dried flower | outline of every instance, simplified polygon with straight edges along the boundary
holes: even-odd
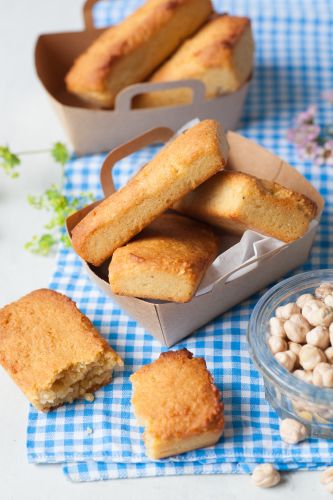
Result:
[[[287,131],[287,139],[296,146],[299,156],[303,159],[312,160],[317,165],[333,165],[333,127],[329,126],[325,128],[322,128],[315,122],[317,109],[315,106],[311,105],[307,110],[299,114],[295,121],[295,127]],[[333,90],[329,92],[327,92],[322,96],[328,101],[333,103]]]

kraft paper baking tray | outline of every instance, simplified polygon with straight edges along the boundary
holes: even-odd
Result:
[[[92,18],[92,8],[97,0],[89,0],[84,7],[84,16],[85,30],[78,32],[66,32],[40,35],[37,41],[35,49],[35,65],[38,76],[64,128],[69,140],[77,154],[85,154],[109,151],[124,141],[137,136],[149,129],[160,125],[162,115],[164,125],[171,129],[175,132],[183,124],[197,117],[201,119],[209,118],[219,120],[226,129],[234,130],[241,115],[245,98],[248,90],[249,82],[245,83],[238,91],[207,100],[205,96],[205,85],[199,80],[185,80],[177,82],[154,83],[140,83],[129,86],[117,95],[114,110],[95,109],[84,103],[66,90],[64,79],[75,58],[86,49],[105,30],[94,28]],[[149,91],[176,88],[188,88],[192,89],[192,103],[188,105],[146,109],[132,109],[132,101],[135,96]]]
[[[207,284],[207,276],[203,281],[197,294],[190,302],[183,304],[156,301],[113,295],[107,279],[108,262],[97,268],[83,261],[84,266],[91,280],[109,297],[164,345],[170,347],[216,317],[306,261],[314,241],[324,203],[323,199],[317,191],[303,176],[287,163],[253,142],[234,132],[228,132],[227,137],[230,147],[229,156],[226,168],[251,174],[269,180],[273,180],[291,189],[306,195],[318,205],[318,217],[312,222],[308,231],[303,237],[291,243],[287,244],[247,230],[243,236],[232,239],[226,235],[226,240],[230,245],[219,257],[222,270],[216,280]],[[144,147],[157,142],[167,142],[173,135],[173,130],[166,127],[153,129],[138,137],[112,150],[106,158],[101,169],[101,183],[105,197],[111,195],[115,190],[112,178],[112,169],[117,161]],[[69,235],[81,219],[101,201],[97,201],[70,216],[67,221],[67,228]]]

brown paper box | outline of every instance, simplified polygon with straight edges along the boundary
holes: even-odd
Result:
[[[311,228],[303,237],[290,244],[286,244],[279,248],[232,270],[223,276],[210,292],[194,297],[189,303],[179,304],[168,302],[151,301],[129,297],[117,296],[113,294],[107,280],[108,263],[96,268],[83,261],[91,280],[108,296],[163,344],[169,347],[175,344],[198,328],[272,282],[306,261],[317,230],[317,226]],[[227,168],[252,174],[265,179],[277,181],[287,187],[306,195],[316,203],[319,211],[317,217],[319,221],[323,209],[324,201],[314,187],[297,171],[281,159],[249,140],[233,132],[228,132],[227,136],[230,147]],[[101,171],[101,182],[105,196],[112,194],[115,190],[112,179],[112,168],[116,162],[143,147],[158,141],[165,142],[174,134],[171,129],[163,127],[151,130],[145,134],[111,151],[103,163]],[[101,201],[98,201],[70,216],[66,222],[69,235],[80,220]],[[232,278],[242,268],[248,268],[248,272],[243,276]]]
[[[91,13],[92,7],[96,0],[89,0],[84,7],[85,30],[80,32],[71,32],[39,35],[35,49],[35,65],[37,74],[51,101],[57,113],[69,139],[76,153],[81,154],[97,153],[110,150],[126,140],[136,137],[151,128],[159,126],[161,121],[175,132],[181,125],[195,118],[205,119],[209,118],[218,120],[224,125],[225,129],[235,129],[241,114],[249,83],[234,93],[222,95],[214,99],[205,100],[205,85],[197,80],[184,80],[180,82],[153,83],[141,83],[129,86],[119,93],[116,99],[114,110],[93,109],[66,90],[64,79],[75,58],[87,48],[104,30],[94,28]],[[192,89],[193,95],[193,102],[188,105],[148,109],[131,109],[132,100],[136,95],[154,90],[170,89],[177,87],[188,87]]]

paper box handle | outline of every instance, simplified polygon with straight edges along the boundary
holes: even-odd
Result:
[[[93,6],[100,0],[86,0],[83,7],[83,15],[84,25],[86,30],[91,30],[95,29],[93,18]]]
[[[105,197],[108,197],[116,191],[113,180],[112,174],[112,170],[116,162],[141,149],[154,143],[161,142],[165,143],[167,141],[175,134],[170,128],[164,127],[154,128],[130,141],[114,149],[108,154],[101,167],[100,178],[102,189]]]
[[[135,96],[145,93],[156,91],[166,90],[180,88],[190,88],[192,91],[192,102],[186,105],[197,105],[205,101],[206,88],[203,82],[199,80],[180,80],[178,81],[161,82],[155,83],[149,82],[145,82],[132,85],[125,88],[116,96],[115,103],[115,111],[120,112],[129,112],[132,108],[132,102]],[[156,108],[152,109],[156,112]]]

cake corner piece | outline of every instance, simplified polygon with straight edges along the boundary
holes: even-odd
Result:
[[[196,358],[186,349],[162,353],[158,359],[152,363],[141,368],[130,377],[133,388],[132,403],[135,415],[139,423],[144,426],[144,440],[148,457],[155,460],[214,445],[222,435],[224,426],[223,409],[223,404],[220,399],[220,393],[217,388],[203,358]]]

